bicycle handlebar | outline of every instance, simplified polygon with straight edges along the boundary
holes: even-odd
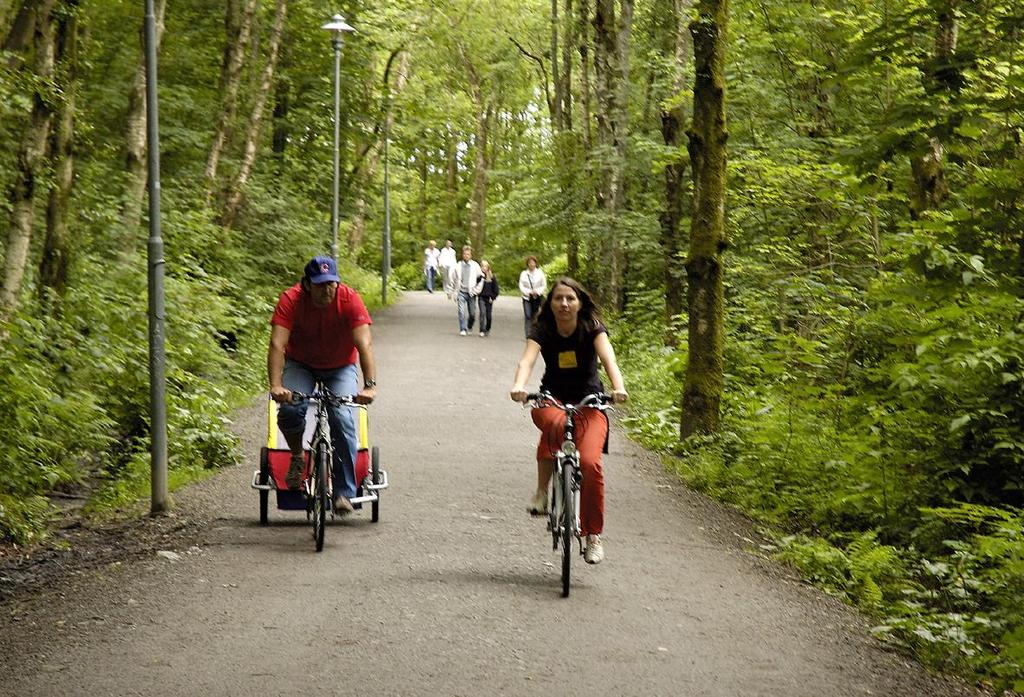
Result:
[[[355,401],[356,395],[336,395],[329,393],[319,393],[307,394],[292,390],[291,404],[297,404],[302,401],[309,400],[327,403],[334,406],[363,407],[367,405]]]
[[[553,406],[566,411],[587,407],[595,408],[603,410],[608,409],[613,402],[613,397],[605,393],[593,393],[584,397],[581,401],[576,404],[565,404],[547,392],[537,392],[535,393],[528,393],[526,397],[526,402],[533,402],[535,406],[539,407],[546,406]]]

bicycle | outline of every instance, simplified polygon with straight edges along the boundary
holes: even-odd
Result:
[[[602,411],[608,410],[613,398],[609,395],[601,393],[588,394],[577,404],[564,404],[548,392],[527,393],[526,402],[536,408],[553,406],[566,412],[566,419],[563,440],[555,456],[555,464],[549,484],[548,495],[549,506],[547,527],[553,537],[553,550],[558,551],[561,544],[562,558],[562,597],[568,597],[570,592],[572,537],[576,538],[580,546],[580,554],[583,554],[583,540],[580,532],[579,513],[579,495],[582,486],[583,476],[580,466],[580,457],[575,442],[575,414],[583,408],[595,408]]]
[[[371,503],[371,522],[379,522],[380,491],[389,487],[387,474],[380,466],[379,449],[374,445],[367,454],[365,443],[367,439],[366,406],[355,401],[355,396],[335,395],[321,383],[317,383],[311,395],[292,391],[292,404],[308,400],[316,404],[313,428],[308,447],[310,454],[303,472],[301,492],[292,491],[282,486],[291,451],[264,448],[261,454],[261,469],[254,473],[252,487],[260,491],[260,523],[265,525],[267,521],[268,498],[270,490],[277,490],[279,508],[286,510],[305,508],[307,517],[312,523],[316,552],[322,552],[328,511],[333,519],[333,484],[331,475],[334,451],[330,438],[329,407],[338,406],[362,409],[358,423],[360,444],[354,465],[362,495],[349,499],[352,504]],[[292,497],[299,498],[297,506],[289,504]]]

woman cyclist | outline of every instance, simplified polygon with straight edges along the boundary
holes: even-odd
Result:
[[[525,402],[527,397],[525,386],[538,356],[543,355],[545,366],[540,388],[564,403],[578,403],[589,394],[604,391],[598,374],[597,359],[601,361],[612,385],[612,396],[615,403],[625,402],[627,395],[611,343],[594,301],[578,282],[568,277],[561,277],[556,281],[545,299],[531,328],[524,351],[518,365],[510,395],[513,401]],[[577,445],[583,477],[581,496],[581,534],[586,535],[585,562],[599,564],[605,556],[600,536],[603,531],[604,503],[604,484],[601,457],[608,434],[607,417],[597,409],[585,408],[575,416]],[[564,435],[565,413],[553,406],[533,409],[532,416],[541,433],[537,449],[538,473],[537,490],[527,509],[534,515],[543,515],[547,508],[547,489],[554,465],[554,456]]]

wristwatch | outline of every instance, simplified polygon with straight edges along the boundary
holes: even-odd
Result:
[[[364,383],[364,388],[367,389],[375,388],[377,384],[376,380],[374,379],[367,379]]]

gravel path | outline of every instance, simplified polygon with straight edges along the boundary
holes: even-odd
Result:
[[[175,511],[166,518],[87,533],[106,551],[89,564],[67,564],[10,593],[0,606],[0,695],[290,695],[317,689],[329,694],[404,695],[704,695],[727,696],[974,695],[976,691],[881,649],[858,614],[802,584],[787,571],[751,553],[750,528],[741,517],[673,483],[655,460],[614,429],[607,459],[606,563],[593,567],[576,562],[571,598],[560,598],[558,561],[542,524],[524,513],[534,480],[535,431],[528,414],[506,398],[523,339],[519,300],[501,297],[495,308],[495,329],[489,338],[457,336],[454,305],[440,294],[407,293],[401,302],[376,316],[374,333],[380,371],[379,401],[371,408],[371,436],[391,477],[378,524],[369,523],[369,510],[328,526],[324,551],[316,555],[304,515],[271,510],[271,525],[259,527],[256,493],[248,487],[265,434],[265,402],[259,398],[236,418],[247,462],[175,494]]]

